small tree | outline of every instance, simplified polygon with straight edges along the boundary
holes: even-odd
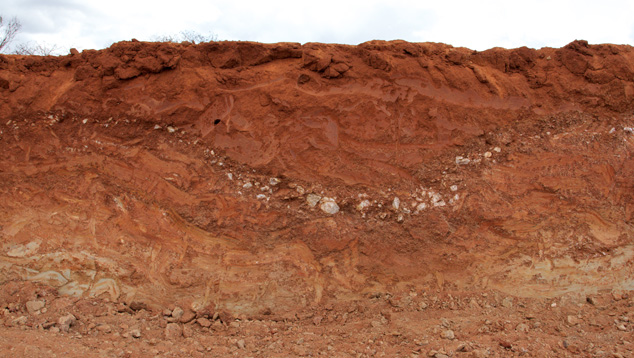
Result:
[[[191,42],[192,44],[196,44],[204,42],[212,42],[217,41],[217,36],[213,34],[204,35],[194,31],[186,30],[181,32],[177,34],[164,35],[158,36],[153,37],[153,40],[159,42],[167,42],[178,43],[186,41],[187,42]]]
[[[51,45],[35,42],[28,42],[26,43],[21,43],[15,46],[14,54],[21,55],[50,56],[59,50],[59,47],[55,45]]]
[[[20,30],[22,25],[14,16],[9,22],[5,23],[2,16],[0,16],[0,52],[3,52],[6,47],[12,42],[17,34]]]

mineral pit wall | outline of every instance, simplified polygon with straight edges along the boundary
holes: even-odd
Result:
[[[634,51],[630,46],[592,45],[578,40],[560,49],[496,48],[481,52],[441,44],[373,41],[354,46],[322,44],[219,42],[190,45],[131,41],[114,44],[110,48],[57,57],[0,56],[0,281],[29,280],[53,286],[63,295],[101,298],[159,308],[175,302],[199,311],[208,307],[243,315],[286,315],[313,307],[384,294],[399,297],[413,292],[494,289],[516,297],[545,297],[633,288],[634,142]]]

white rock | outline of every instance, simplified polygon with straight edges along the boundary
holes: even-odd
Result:
[[[458,186],[456,185],[452,185],[450,188],[450,190],[455,192],[456,191],[458,190]]]
[[[177,129],[171,126],[168,126],[167,129],[169,133],[174,133],[176,130]]]
[[[397,197],[396,197],[393,199],[392,206],[395,210],[398,210],[400,206],[400,199]]]
[[[416,208],[416,212],[419,212],[425,210],[427,208],[427,204],[425,203],[419,203]]]
[[[233,174],[231,173],[227,173],[227,176],[229,180],[233,180]]]
[[[432,201],[432,205],[435,207],[441,207],[446,205],[440,194],[436,193],[432,193],[434,194],[431,197]]]
[[[244,189],[248,189],[252,188],[253,184],[250,182],[248,182],[244,184],[243,187]]]
[[[278,185],[281,181],[280,179],[273,177],[275,178],[271,178],[269,179],[269,183],[271,186],[275,186]]]
[[[463,156],[457,156],[455,159],[455,163],[459,165],[466,165],[470,163],[470,159],[462,157]]]
[[[257,197],[256,198],[260,200],[266,199],[268,197],[264,194],[259,194],[255,196]]]
[[[328,214],[333,215],[339,212],[339,207],[335,201],[331,198],[324,197],[321,201],[320,208],[322,211]]]
[[[314,207],[318,204],[321,199],[321,196],[316,194],[312,194],[312,193],[307,195],[306,200],[308,204],[310,207]]]
[[[501,152],[501,148],[499,147],[495,147],[493,150],[498,153]]]
[[[492,155],[492,153],[488,151],[484,153],[484,157],[486,158],[490,158]]]
[[[358,211],[362,211],[370,207],[371,206],[371,202],[368,200],[362,200],[356,207],[356,208]]]

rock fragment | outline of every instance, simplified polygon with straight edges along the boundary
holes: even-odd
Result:
[[[400,206],[400,199],[398,197],[394,197],[392,204],[392,206],[395,210],[399,210]]]
[[[455,335],[454,331],[450,330],[445,330],[441,332],[441,338],[451,340],[455,339]]]
[[[199,318],[195,321],[202,327],[207,328],[211,326],[212,324],[212,323],[209,319],[202,317],[200,318]]]
[[[325,197],[321,199],[321,201],[320,208],[323,212],[328,214],[333,215],[339,212],[340,209],[334,199],[326,197]]]
[[[580,321],[578,317],[573,315],[568,315],[566,319],[567,323],[572,326],[577,325],[581,322]]]
[[[307,195],[306,200],[308,204],[310,207],[314,207],[318,204],[321,199],[321,196],[316,194],[312,194],[312,193]]]
[[[470,159],[462,157],[463,156],[457,156],[455,159],[455,163],[458,165],[466,165],[470,163],[471,161]]]
[[[66,314],[68,315],[63,316],[58,319],[58,325],[60,330],[64,332],[68,332],[70,328],[70,327],[74,325],[76,321],[76,317],[75,316],[71,314]]]
[[[181,318],[184,314],[184,310],[181,308],[177,306],[178,307],[175,307],[171,314],[172,317],[176,320],[180,320]]]
[[[245,349],[246,345],[245,344],[245,340],[243,339],[241,339],[236,342],[236,346],[240,349]]]
[[[45,302],[42,300],[34,300],[30,301],[26,301],[26,307],[28,312],[33,315],[35,314],[39,314],[41,309],[45,307]]]
[[[183,332],[182,328],[180,324],[172,323],[168,323],[165,329],[165,337],[167,340],[171,340],[176,339],[182,337],[183,333]]]
[[[369,200],[362,200],[356,207],[356,209],[359,211],[363,211],[371,206],[371,204]]]
[[[179,320],[179,322],[183,323],[187,323],[193,320],[196,316],[196,315],[192,310],[188,309],[186,310],[184,310],[184,312],[181,316]]]

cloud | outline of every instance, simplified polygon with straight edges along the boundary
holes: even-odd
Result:
[[[467,1],[455,0],[451,2],[394,0],[389,2],[376,0],[360,1],[323,0],[318,2],[281,1],[277,0],[231,2],[192,0],[169,1],[165,0],[145,1],[120,0],[100,1],[52,0],[4,0],[3,15],[8,16],[16,15],[24,25],[20,41],[42,41],[56,44],[65,48],[76,47],[80,49],[105,47],[116,41],[132,39],[149,40],[158,35],[174,34],[184,30],[193,30],[204,34],[215,33],[219,39],[270,42],[290,41],[299,42],[322,42],[356,44],[374,39],[441,42],[481,50],[497,46],[506,47],[530,46],[539,48],[544,46],[559,47],[576,39],[585,39],[592,43],[634,43],[634,2],[621,0],[603,0],[599,7],[595,1],[581,0],[566,0],[556,1],[536,0],[530,3],[495,0]]]

